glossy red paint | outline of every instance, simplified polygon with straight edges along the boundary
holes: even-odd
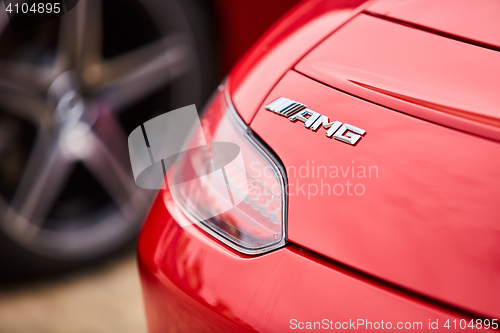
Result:
[[[500,314],[500,232],[498,199],[500,195],[500,161],[498,97],[495,93],[498,51],[462,42],[474,38],[479,44],[478,29],[453,30],[455,16],[440,25],[407,14],[394,17],[445,31],[444,36],[380,18],[380,14],[392,15],[390,10],[378,11],[371,3],[312,0],[300,5],[260,41],[229,76],[231,97],[240,116],[274,151],[288,170],[288,246],[264,255],[250,257],[235,252],[194,226],[179,227],[186,222],[183,215],[171,217],[172,203],[168,190],[159,192],[139,238],[138,256],[149,330],[154,333],[169,330],[194,331],[243,331],[278,332],[290,329],[290,319],[313,322],[325,319],[341,322],[358,319],[388,322],[422,322],[425,331],[429,321],[478,317],[498,318]],[[326,137],[322,128],[315,132],[263,108],[268,103],[281,96],[291,98],[328,117],[365,129],[366,133],[354,147]],[[343,185],[343,194],[318,195],[325,185]],[[218,126],[216,113],[207,120],[212,130]],[[318,177],[318,167],[327,167],[328,177]],[[365,177],[360,177],[358,167],[352,175],[352,166],[365,168]],[[459,68],[466,61],[477,70]],[[338,178],[331,178],[332,166],[336,166]],[[368,8],[378,17],[361,12]]]
[[[315,132],[305,128],[301,122],[294,123],[261,107],[250,127],[274,150],[288,170],[288,181],[291,185],[289,198],[288,235],[289,241],[393,283],[474,312],[496,317],[500,316],[500,268],[499,225],[500,207],[497,203],[500,193],[500,158],[500,144],[405,115],[335,90],[295,72],[289,72],[264,101],[264,105],[282,95],[305,104],[310,108],[329,117],[330,121],[337,120],[362,128],[367,132],[355,147],[326,137],[322,128]],[[327,177],[317,175],[317,166],[327,167]],[[333,166],[338,168],[338,178],[330,178]],[[357,177],[363,167],[367,178]],[[343,195],[334,195],[333,188],[337,183],[336,192],[344,191]],[[313,194],[317,189],[316,195],[308,197],[308,186]],[[347,180],[351,183],[349,196],[347,192]],[[332,190],[327,196],[327,184]],[[326,186],[321,196],[321,186]],[[353,177],[352,166],[356,167]]]
[[[295,68],[302,73],[336,88],[411,115],[492,139],[500,141],[500,95],[498,91],[500,84],[500,52],[468,44],[367,15],[363,14],[358,16],[326,40],[303,59]]]
[[[301,3],[281,19],[276,26],[262,37],[236,66],[231,73],[230,88],[235,106],[242,119],[248,124],[255,114],[262,101],[272,88],[287,71],[297,63],[302,56],[347,21],[362,10],[366,4],[366,0],[337,1],[325,0],[314,0]]]
[[[389,0],[381,0],[374,3],[367,8],[368,11],[423,27],[471,41],[473,43],[478,43],[495,49],[500,50],[500,25],[498,24],[500,16],[500,2],[493,0],[484,0],[480,1],[468,0],[415,0],[411,1]]]
[[[148,329],[150,333],[172,331],[195,332],[278,332],[287,331],[291,328],[290,320],[296,319],[300,322],[330,320],[341,323],[361,319],[372,322],[390,322],[395,326],[399,322],[421,322],[425,331],[430,319],[444,324],[447,319],[459,321],[462,317],[444,308],[361,275],[293,246],[281,249],[262,256],[250,258],[236,253],[217,242],[193,225],[183,228],[171,216],[166,207],[171,200],[168,191],[162,191],[157,198],[143,228],[139,241],[139,265],[147,316]]]

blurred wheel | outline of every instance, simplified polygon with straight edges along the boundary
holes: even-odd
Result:
[[[8,26],[4,7],[0,21],[0,215],[0,262],[3,277],[51,273],[82,265],[110,255],[130,243],[135,238],[153,193],[139,189],[133,181],[127,149],[127,134],[134,128],[155,115],[182,106],[195,103],[199,106],[210,89],[213,51],[207,42],[211,37],[208,14],[194,2],[181,5],[175,0],[81,0],[75,8],[58,19],[30,30],[13,33]]]

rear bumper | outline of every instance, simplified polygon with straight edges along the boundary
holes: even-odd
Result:
[[[412,326],[411,330],[428,330],[429,322],[438,322],[441,330],[447,319],[459,319],[457,315],[435,304],[340,266],[292,245],[264,255],[253,257],[241,255],[221,244],[193,225],[182,228],[169,213],[164,197],[169,192],[160,192],[154,203],[140,235],[138,251],[139,265],[149,331],[153,332],[178,331],[242,331],[277,332],[306,328],[310,325],[323,329],[355,329],[364,330],[388,328],[397,329]]]

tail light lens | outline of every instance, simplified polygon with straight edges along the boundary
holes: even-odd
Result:
[[[210,234],[231,247],[243,253],[250,254],[264,253],[285,245],[286,204],[284,171],[280,163],[272,154],[251,132],[238,116],[223,85],[221,85],[209,105],[201,120],[201,124],[205,138],[201,138],[199,134],[192,135],[189,139],[184,152],[171,167],[167,174],[168,183],[173,201],[177,210],[191,221]],[[199,145],[205,140],[209,144]]]

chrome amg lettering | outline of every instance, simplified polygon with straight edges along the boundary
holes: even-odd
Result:
[[[280,97],[264,107],[266,109],[286,117],[293,122],[299,121],[303,122],[305,127],[310,129],[313,131],[317,131],[321,126],[328,131],[324,134],[328,137],[332,137],[337,140],[344,142],[351,145],[355,145],[367,131],[349,124],[338,121],[329,122],[329,118],[305,107],[307,106],[284,97]]]

